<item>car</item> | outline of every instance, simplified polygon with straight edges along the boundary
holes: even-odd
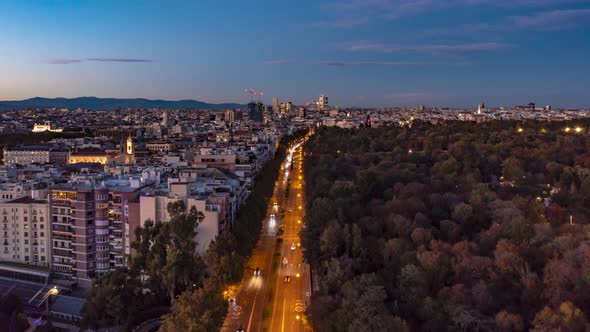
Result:
[[[260,268],[258,267],[257,267],[254,272],[254,276],[260,276],[261,272]]]
[[[295,243],[292,243],[291,247],[291,251],[295,251],[296,249]]]
[[[289,276],[285,276],[284,279],[284,283],[286,283],[290,282],[291,277]]]
[[[274,201],[273,206],[278,206],[278,204],[279,203],[275,202]]]
[[[236,332],[245,332],[245,330],[242,324],[240,322],[238,329],[237,328]]]

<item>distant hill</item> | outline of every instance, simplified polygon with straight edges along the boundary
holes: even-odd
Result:
[[[143,108],[147,109],[152,108],[181,109],[187,108],[202,109],[210,109],[219,110],[223,109],[244,108],[245,105],[232,103],[214,104],[193,100],[186,100],[172,101],[164,100],[132,99],[101,98],[93,97],[82,97],[69,99],[67,98],[45,98],[38,97],[19,101],[0,101],[0,111],[31,108],[33,109],[40,108],[60,108],[75,109],[80,108],[94,110],[112,110],[132,108]]]

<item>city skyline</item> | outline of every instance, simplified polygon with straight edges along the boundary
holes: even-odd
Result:
[[[372,0],[368,1],[350,0],[343,2],[330,1],[286,3],[262,2],[253,3],[176,2],[172,5],[155,2],[141,3],[42,1],[8,1],[0,3],[0,27],[5,38],[0,55],[0,100],[19,100],[38,96],[51,98],[89,96],[120,98],[142,98],[171,100],[192,99],[215,103],[248,102],[243,88],[255,88],[265,92],[264,102],[271,105],[272,97],[302,105],[323,93],[329,95],[333,106],[364,106],[369,107],[419,105],[473,107],[482,101],[494,106],[510,106],[534,101],[539,105],[549,104],[558,108],[584,108],[590,106],[590,98],[584,88],[589,85],[587,55],[590,50],[584,31],[590,23],[590,0],[503,1],[467,0],[439,1]]]

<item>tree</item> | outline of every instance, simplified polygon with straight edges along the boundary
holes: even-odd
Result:
[[[453,216],[453,219],[461,223],[465,223],[466,222],[472,217],[473,213],[472,207],[469,204],[461,202],[454,207],[452,218]]]
[[[331,220],[328,224],[324,231],[322,233],[320,237],[320,248],[323,256],[328,257],[337,257],[339,253],[341,247],[340,242],[342,237],[341,234],[341,228],[339,224],[336,220]]]
[[[534,328],[533,331],[536,332],[562,331],[579,332],[587,331],[587,320],[583,312],[572,303],[567,301],[560,304],[558,308],[554,310],[547,306],[535,316],[533,323]]]
[[[521,316],[517,314],[513,314],[503,310],[496,314],[495,319],[496,325],[500,331],[524,331],[524,324],[523,320]]]
[[[522,181],[525,174],[522,167],[520,160],[514,157],[511,157],[504,160],[502,173],[505,179],[509,181]]]
[[[140,281],[127,270],[123,268],[114,271],[108,274],[94,282],[90,295],[82,310],[83,321],[82,326],[90,327],[94,328],[111,326],[115,325],[120,326],[127,326],[132,320],[134,315],[147,307],[143,306],[148,302],[148,296],[142,294]]]
[[[224,318],[227,311],[227,301],[223,298],[221,284],[216,278],[207,278],[202,287],[195,290],[187,290],[183,292],[173,304],[170,313],[163,316],[163,323],[159,331],[164,332],[174,332],[178,331],[199,332],[218,331],[221,327]]]
[[[167,225],[169,229],[168,238],[165,243],[165,256],[160,255],[159,258],[164,260],[159,267],[154,264],[151,267],[152,275],[156,275],[163,284],[169,295],[171,302],[173,301],[177,293],[182,291],[188,287],[193,287],[200,283],[204,275],[204,265],[201,258],[196,253],[196,245],[195,238],[197,234],[196,230],[198,225],[205,216],[194,207],[187,213],[183,203],[169,203],[168,208],[171,219]]]
[[[26,315],[23,311],[22,304],[18,296],[12,293],[10,293],[0,298],[0,326],[7,331],[23,332],[31,328]]]

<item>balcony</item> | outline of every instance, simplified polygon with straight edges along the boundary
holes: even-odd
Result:
[[[57,257],[62,257],[71,258],[72,256],[71,251],[66,249],[67,248],[60,249],[54,248],[52,251],[54,257],[59,256]]]

